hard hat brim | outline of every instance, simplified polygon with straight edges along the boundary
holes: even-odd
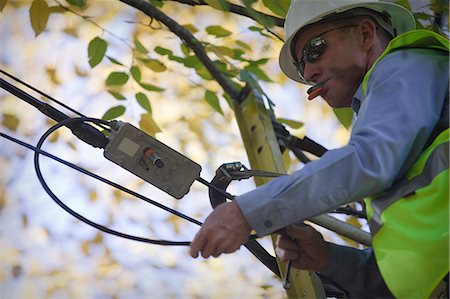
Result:
[[[291,45],[296,34],[301,30],[308,26],[323,20],[329,15],[333,13],[339,13],[347,11],[354,8],[366,8],[383,13],[388,13],[391,17],[392,26],[398,35],[416,28],[415,20],[411,12],[405,8],[399,5],[387,2],[368,2],[366,3],[362,3],[347,5],[325,12],[309,21],[310,22],[304,24],[290,35],[282,47],[279,57],[279,64],[282,71],[290,78],[300,83],[309,84],[309,83],[303,80],[297,72],[294,59],[293,59],[291,51]]]

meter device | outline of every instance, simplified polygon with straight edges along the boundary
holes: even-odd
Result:
[[[179,199],[189,192],[190,187],[196,179],[200,177],[201,166],[156,139],[130,124],[119,121],[112,121],[110,135],[108,136],[109,142],[105,148],[104,155],[107,159],[126,169],[151,184],[174,197]]]

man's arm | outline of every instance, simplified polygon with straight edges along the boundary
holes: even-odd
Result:
[[[410,166],[420,153],[434,128],[440,116],[444,100],[448,90],[448,56],[423,55],[414,51],[407,52],[399,51],[385,57],[373,71],[366,97],[362,103],[357,122],[354,127],[349,145],[340,149],[328,151],[321,159],[309,163],[301,170],[291,175],[281,177],[236,198],[237,207],[228,204],[220,210],[221,216],[216,208],[212,213],[212,221],[206,220],[192,246],[198,252],[203,247],[196,243],[204,238],[210,243],[215,255],[237,248],[242,244],[231,244],[226,247],[214,241],[214,235],[227,231],[232,240],[246,242],[241,238],[233,238],[241,232],[237,230],[244,223],[255,229],[259,236],[264,236],[294,223],[319,215],[344,204],[351,202],[389,187],[397,176]],[[241,213],[233,213],[233,218],[225,215],[234,212],[236,207]],[[236,228],[233,232],[226,225]]]

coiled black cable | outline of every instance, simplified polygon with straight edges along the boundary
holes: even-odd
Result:
[[[107,233],[120,237],[128,239],[157,245],[170,246],[189,246],[191,241],[181,241],[159,240],[145,238],[131,235],[116,231],[94,222],[75,212],[62,202],[52,191],[47,184],[41,172],[39,158],[41,154],[80,172],[98,180],[122,191],[147,202],[155,206],[197,225],[202,225],[201,222],[182,213],[170,208],[127,188],[118,184],[108,180],[81,167],[64,160],[49,153],[41,149],[43,144],[50,134],[68,123],[77,121],[97,123],[108,125],[107,121],[91,118],[82,117],[78,118],[69,119],[59,122],[46,131],[39,140],[39,141],[36,147],[0,132],[0,136],[34,151],[35,152],[34,161],[35,170],[39,181],[46,192],[57,204],[67,212],[81,221],[95,228]]]

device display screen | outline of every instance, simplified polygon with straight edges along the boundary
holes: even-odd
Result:
[[[130,139],[125,137],[120,143],[118,147],[119,150],[128,155],[132,157],[136,153],[139,148],[139,144],[138,144],[134,142]]]

